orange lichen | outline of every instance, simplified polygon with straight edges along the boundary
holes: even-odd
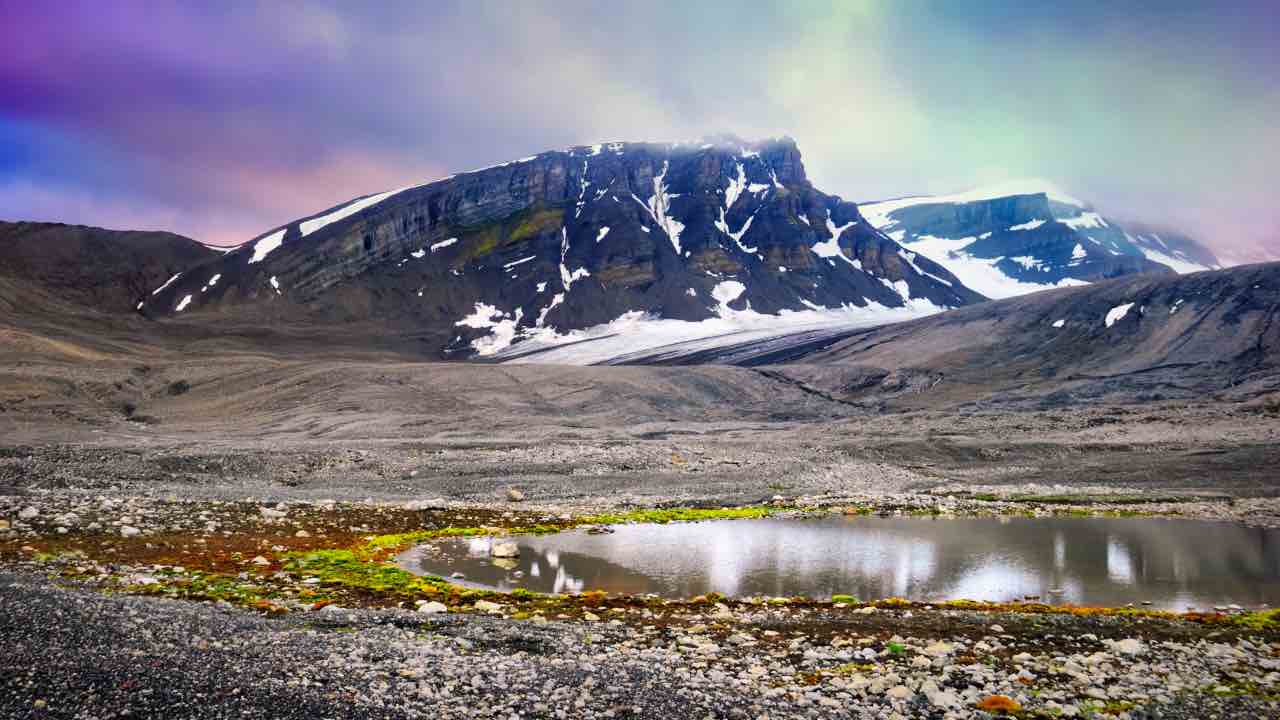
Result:
[[[1009,697],[1002,695],[993,695],[985,698],[977,703],[976,707],[981,710],[993,713],[1014,713],[1019,712],[1022,708],[1018,702]]]

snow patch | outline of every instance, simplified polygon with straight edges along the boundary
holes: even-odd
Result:
[[[718,283],[712,290],[711,295],[718,302],[721,314],[729,310],[728,305],[735,300],[745,292],[746,287],[742,282],[729,280]]]
[[[175,312],[180,312],[184,310],[191,302],[193,297],[190,293],[182,298],[175,308]]]
[[[1057,328],[1062,328],[1065,324],[1065,319],[1060,319],[1052,323],[1052,327]]]
[[[685,226],[668,214],[670,210],[670,200],[678,195],[670,195],[664,182],[666,174],[669,168],[669,161],[664,161],[662,172],[653,178],[654,193],[646,206],[657,225],[663,229],[670,239],[677,254],[681,253],[680,235]]]
[[[597,244],[606,237],[610,231],[610,227],[604,226],[599,229],[596,239]]]
[[[509,270],[512,268],[530,261],[534,260],[536,257],[536,255],[532,255],[504,264],[504,270]]]
[[[455,244],[459,241],[457,237],[453,237],[432,244],[429,249],[432,253]]]
[[[251,264],[262,261],[270,253],[279,248],[282,244],[286,229],[283,228],[262,238],[255,242],[253,255],[247,263]]]
[[[832,237],[811,246],[811,251],[821,257],[828,259],[838,257],[861,271],[861,262],[852,260],[844,254],[839,245],[838,239],[843,232],[856,223],[856,219],[838,227],[833,222],[830,211],[828,211],[826,226]]]
[[[1042,219],[1037,219],[1017,225],[1011,226],[1007,229],[1010,231],[1026,231],[1033,230],[1045,224],[1046,221]]]
[[[179,278],[183,274],[180,272],[171,277],[161,286],[153,291],[152,294],[153,296],[158,294],[169,286]]]
[[[277,294],[280,294],[280,286],[278,280],[276,276],[271,276],[269,282]]]
[[[423,249],[419,249],[411,252],[410,254],[413,258],[418,259],[425,257],[426,253]]]
[[[1105,327],[1110,328],[1117,322],[1126,316],[1135,303],[1128,303],[1116,306],[1109,310],[1104,319]]]
[[[489,329],[491,334],[472,340],[471,346],[479,356],[490,356],[509,346],[516,336],[517,327],[523,315],[523,310],[519,308],[511,315],[483,302],[477,302],[472,313],[455,323],[456,326],[462,326],[478,329]]]
[[[340,208],[323,216],[301,222],[299,228],[302,238],[323,228],[328,225],[346,218],[383,201],[414,186],[408,186],[403,188],[387,191],[355,200]]]
[[[1089,283],[1072,278],[1065,278],[1056,283],[1036,283],[1020,281],[1007,275],[995,266],[1002,258],[978,258],[967,253],[964,249],[978,238],[972,237],[950,239],[926,235],[921,235],[907,245],[911,250],[943,266],[964,285],[989,298],[996,299],[1025,294],[1053,287],[1084,285]]]

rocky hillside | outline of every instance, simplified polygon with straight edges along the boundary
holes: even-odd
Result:
[[[869,225],[854,204],[816,190],[807,178],[799,150],[789,138],[752,143],[726,138],[701,144],[620,143],[568,148],[422,185],[365,197],[279,227],[161,287],[142,307],[148,316],[309,317],[340,321],[375,320],[420,336],[423,346],[457,356],[496,353],[520,339],[558,337],[628,316],[697,322],[745,313],[754,317],[792,312],[805,315],[904,311],[916,315],[983,300],[938,263],[904,248]]]
[[[1244,399],[1280,392],[1280,262],[1184,275],[1147,274],[976,305],[921,320],[850,332],[846,338],[793,361],[801,364],[786,372],[847,400],[897,397],[899,403],[935,405],[983,398],[984,403],[1024,403],[1062,405],[1103,398],[1127,401],[1169,399],[1197,400],[1217,392]]]
[[[122,231],[58,223],[0,222],[0,276],[13,282],[41,290],[60,301],[115,313],[132,312],[153,291],[179,272],[220,257],[221,253],[188,238],[168,232]]]
[[[872,224],[911,250],[946,266],[971,288],[990,297],[1003,297],[1137,273],[1195,272],[1220,267],[1214,254],[1184,234],[1124,223],[1103,217],[1085,204],[1044,183],[1019,183],[950,196],[924,196],[864,204],[860,208]]]

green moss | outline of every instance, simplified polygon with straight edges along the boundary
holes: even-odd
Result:
[[[1260,631],[1275,631],[1280,630],[1280,609],[1272,609],[1229,616],[1228,621],[1232,624]]]
[[[694,508],[651,509],[609,514],[601,514],[581,517],[574,520],[574,524],[670,523],[675,522],[732,519],[755,519],[767,517],[782,511],[782,508],[759,506],[749,506],[738,508],[702,509]]]
[[[563,224],[564,211],[560,208],[529,210],[517,216],[518,222],[509,234],[509,242],[517,242],[542,233],[548,231],[559,229]]]
[[[854,604],[858,603],[858,599],[850,595],[842,594],[837,594],[832,596],[831,600],[833,603]]]
[[[310,552],[291,554],[285,565],[286,570],[319,578],[321,587],[337,587],[349,590],[357,590],[392,596],[409,596],[432,595],[457,589],[441,578],[415,575],[390,564],[371,561],[356,551],[348,550],[319,550]]]

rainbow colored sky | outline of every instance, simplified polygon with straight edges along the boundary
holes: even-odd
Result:
[[[748,138],[786,134],[797,138],[816,186],[854,200],[957,190],[1013,178],[1046,178],[1115,216],[1185,226],[1223,253],[1244,255],[1261,245],[1280,253],[1280,211],[1274,178],[1280,165],[1280,8],[1274,0],[1243,0],[1222,8],[1206,2],[985,2],[889,0],[885,2],[517,2],[289,3],[39,2],[0,0],[0,217],[65,221],[124,228],[162,228],[221,245],[240,242],[270,227],[359,195],[574,144],[611,140],[687,140],[726,130]]]

